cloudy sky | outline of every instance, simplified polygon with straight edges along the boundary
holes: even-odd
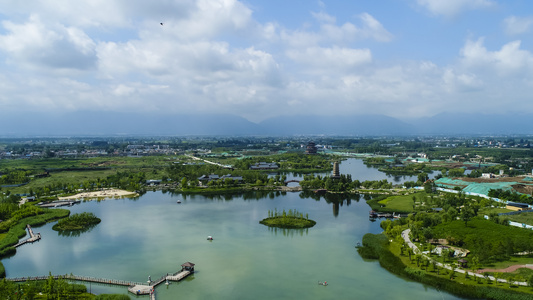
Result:
[[[234,114],[255,122],[274,116],[300,114],[333,115],[382,114],[403,119],[431,116],[442,112],[469,111],[480,113],[533,113],[533,0],[352,0],[348,1],[278,0],[160,0],[156,1],[134,0],[1,0],[0,5],[0,111],[4,114],[71,112],[146,112],[166,114],[201,113]]]

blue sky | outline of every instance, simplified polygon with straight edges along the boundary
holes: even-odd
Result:
[[[332,115],[382,114],[406,120],[435,115],[443,112],[470,111],[478,113],[533,113],[533,102],[530,97],[533,86],[533,2],[525,0],[386,0],[378,1],[356,0],[347,1],[169,0],[152,1],[130,0],[53,0],[31,1],[3,0],[0,4],[0,115],[71,113],[80,111],[125,112],[147,112],[164,116],[184,114],[234,114],[256,122],[275,116],[301,114]]]

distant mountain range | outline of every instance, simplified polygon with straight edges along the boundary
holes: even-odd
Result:
[[[516,134],[533,134],[532,115],[492,114],[443,113],[430,117],[405,121],[382,115],[325,116],[307,115],[275,117],[256,124],[241,117],[230,115],[158,115],[146,113],[82,112],[68,114],[16,116],[0,114],[0,136],[77,136],[82,135],[95,136],[118,135],[169,135],[174,136],[197,135],[266,135],[270,136],[293,135],[375,136],[389,135],[394,136],[425,135],[493,135]]]

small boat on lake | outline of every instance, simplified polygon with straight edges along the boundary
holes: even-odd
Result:
[[[208,236],[207,239],[207,240],[212,241],[213,239],[213,237],[212,236]]]
[[[179,204],[183,202],[181,200],[177,200],[178,205]]]

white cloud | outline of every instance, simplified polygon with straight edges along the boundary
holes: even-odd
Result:
[[[0,49],[10,54],[11,59],[16,63],[32,67],[33,66],[50,68],[55,69],[89,69],[94,67],[96,62],[95,44],[89,36],[79,29],[71,27],[66,27],[60,24],[46,24],[42,23],[38,16],[32,15],[26,23],[22,24],[17,24],[7,21],[1,23],[8,33],[4,35],[0,35]]]
[[[326,74],[325,69],[344,70],[349,70],[359,65],[370,63],[372,60],[372,55],[370,49],[359,49],[343,48],[334,46],[330,48],[316,47],[311,47],[307,48],[302,51],[299,49],[292,49],[287,52],[287,56],[298,63],[303,65],[304,68],[314,70],[323,74]]]
[[[487,8],[496,5],[495,1],[489,0],[416,0],[417,4],[423,7],[433,14],[438,15],[442,15],[447,17],[451,17],[459,14],[467,10],[474,10],[478,9]]]
[[[155,3],[120,0],[110,2],[82,0],[76,2],[44,0],[32,3],[7,0],[0,4],[3,19],[0,34],[0,106],[2,111],[33,110],[41,112],[82,110],[227,113],[241,115],[256,121],[280,114],[280,108],[287,114],[334,114],[381,113],[398,117],[431,115],[450,107],[476,108],[482,105],[496,111],[504,105],[498,96],[512,95],[515,102],[527,98],[533,85],[533,54],[518,41],[500,43],[496,50],[486,48],[483,38],[466,41],[461,49],[453,49],[454,57],[445,57],[445,61],[454,61],[443,66],[439,62],[408,60],[396,56],[396,45],[403,47],[401,37],[396,38],[373,16],[367,13],[358,13],[353,20],[343,20],[337,14],[326,12],[312,13],[314,25],[286,27],[275,19],[259,23],[245,4],[234,0],[201,1],[185,0],[162,0]],[[493,6],[493,1],[438,1],[418,0],[419,4],[438,15],[451,16],[466,10]],[[529,26],[526,18],[507,19],[511,33],[525,32]],[[388,46],[393,54],[387,57]]]
[[[511,16],[506,18],[505,18],[503,22],[506,33],[510,35],[516,35],[526,33],[530,30],[533,24],[533,17],[525,17]]]
[[[392,35],[385,29],[381,23],[374,18],[374,17],[367,13],[364,13],[359,16],[362,21],[363,21],[364,25],[364,31],[367,36],[381,42],[387,42],[392,39]]]
[[[532,73],[533,69],[533,54],[530,52],[520,48],[521,42],[517,41],[510,42],[502,46],[500,50],[496,51],[489,51],[484,45],[484,38],[480,38],[476,41],[468,40],[465,45],[461,50],[461,62],[465,67],[480,70],[487,70],[495,72],[495,76],[509,76],[521,74],[524,72]]]
[[[446,89],[449,93],[460,92],[469,92],[479,90],[483,87],[483,83],[476,75],[472,74],[456,74],[452,68],[449,68],[444,71],[442,78]]]
[[[178,1],[168,0],[161,0],[147,4],[144,0],[116,0],[112,1],[100,0],[80,0],[74,1],[52,0],[30,1],[5,0],[0,2],[0,10],[5,14],[16,15],[23,15],[29,12],[33,14],[39,14],[41,19],[46,22],[57,22],[79,27],[84,28],[94,27],[109,30],[116,28],[134,27],[140,20],[151,20],[156,24],[169,18],[182,18],[188,16],[191,10],[193,10],[197,1],[183,0]]]
[[[312,16],[320,22],[329,23],[334,23],[336,22],[336,18],[324,12],[317,12],[319,13],[311,12]]]
[[[393,36],[385,29],[381,23],[368,13],[364,13],[358,16],[361,24],[358,26],[350,22],[346,22],[342,25],[338,25],[334,23],[332,18],[327,15],[321,14],[320,17],[314,16],[321,22],[319,31],[301,30],[282,30],[280,34],[281,39],[291,47],[305,47],[316,46],[322,43],[346,44],[367,39],[374,40],[381,42],[389,42]]]

